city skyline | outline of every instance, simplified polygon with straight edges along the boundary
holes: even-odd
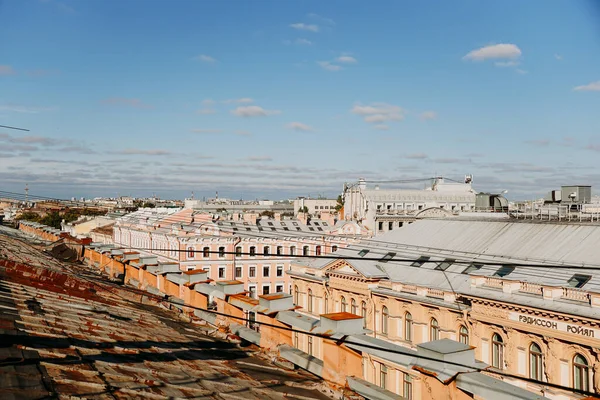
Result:
[[[346,181],[426,178],[441,175],[456,179],[472,173],[476,191],[509,191],[509,199],[532,199],[566,184],[600,185],[600,177],[595,172],[600,146],[597,111],[600,101],[598,6],[591,1],[573,2],[541,1],[482,4],[467,2],[415,4],[383,1],[378,8],[358,2],[176,2],[138,2],[6,1],[0,5],[0,34],[6,39],[0,61],[0,124],[31,129],[27,132],[0,128],[0,180],[6,190],[21,192],[27,182],[32,194],[62,198],[153,194],[172,198],[213,196],[216,191],[230,198],[291,198],[302,195],[337,197]]]

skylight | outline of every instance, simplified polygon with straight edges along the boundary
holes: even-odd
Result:
[[[447,259],[442,262],[441,262],[434,268],[437,270],[445,271],[447,269],[456,261],[452,259]]]
[[[592,276],[588,275],[575,274],[567,281],[570,287],[579,288],[583,287],[591,278],[591,277]]]
[[[516,267],[512,266],[504,265],[498,269],[494,274],[493,276],[502,277],[504,277],[508,275],[514,271]]]
[[[361,250],[358,254],[360,257],[364,257],[365,255],[369,253],[370,250],[366,249]]]
[[[421,256],[415,261],[410,265],[413,267],[418,267],[422,266],[425,262],[429,261],[430,257],[428,256]]]
[[[464,274],[469,274],[482,268],[483,265],[481,264],[471,263],[466,269],[461,272]]]
[[[380,262],[385,263],[386,263],[393,258],[396,254],[395,252],[388,252],[385,256],[384,255],[380,261]]]

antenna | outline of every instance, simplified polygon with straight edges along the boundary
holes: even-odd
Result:
[[[28,194],[29,188],[28,190],[28,185],[26,182],[25,191],[25,200],[27,206],[28,203]]]

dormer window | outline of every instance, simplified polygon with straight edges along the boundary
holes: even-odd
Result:
[[[505,265],[501,267],[494,273],[494,275],[492,276],[499,277],[504,277],[508,275],[514,271],[516,267],[512,266]]]
[[[576,288],[580,288],[584,286],[591,278],[591,275],[574,274],[567,282],[570,287]]]

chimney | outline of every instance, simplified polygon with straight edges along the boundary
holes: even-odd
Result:
[[[243,220],[252,224],[255,225],[259,216],[257,213],[245,213],[243,216]]]
[[[304,225],[307,225],[308,215],[309,214],[303,213],[298,213],[298,214],[297,218],[300,223]]]
[[[280,221],[282,220],[281,213],[274,213],[274,220],[276,221]]]
[[[365,333],[363,326],[363,317],[346,312],[338,312],[336,313],[322,314],[320,317],[321,324],[319,330],[325,334],[341,334],[346,335],[361,334]]]

